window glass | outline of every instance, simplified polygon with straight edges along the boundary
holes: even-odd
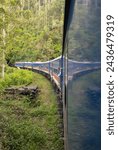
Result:
[[[101,72],[100,65],[101,57],[101,10],[100,6],[101,4],[100,0],[72,0],[71,4],[75,3],[74,4],[74,8],[70,9],[70,17],[66,39],[65,48],[65,78],[67,90],[66,91],[67,123],[68,127],[67,132],[67,140],[68,150],[100,150],[101,144],[100,142],[101,140],[101,88],[100,90],[101,84],[101,78],[100,80]],[[73,7],[73,5],[70,6]]]

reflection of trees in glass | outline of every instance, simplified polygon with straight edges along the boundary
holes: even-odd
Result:
[[[101,37],[100,30],[101,32],[100,25],[101,21],[100,23],[101,18],[100,13],[100,9],[99,5],[95,5],[95,3],[94,3],[90,5],[84,5],[80,3],[78,0],[75,4],[74,14],[70,28],[69,35],[69,46],[68,44],[69,52],[69,57],[80,61],[83,60],[92,61],[96,61],[100,60],[100,45]]]
[[[68,88],[68,130],[69,150],[79,150],[77,149],[84,150],[100,150],[100,140],[101,134],[100,136],[101,131],[100,126],[101,125],[100,121],[101,107],[100,109],[101,97],[101,91],[100,89],[101,85],[100,75],[100,71],[96,71],[91,73],[90,73],[83,76],[79,78],[77,78],[71,82],[69,83]]]

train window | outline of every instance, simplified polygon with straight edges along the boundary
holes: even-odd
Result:
[[[100,0],[70,0],[71,5],[68,14],[68,24],[65,43],[65,53],[64,51],[65,59],[64,63],[65,71],[65,82],[66,92],[67,124],[67,150],[100,150],[101,144],[101,87],[101,78],[100,80],[101,72],[100,66],[101,58],[101,12],[100,8],[101,2]]]

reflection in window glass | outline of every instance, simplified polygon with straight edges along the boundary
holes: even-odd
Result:
[[[101,72],[100,68],[101,54],[101,42],[100,44],[101,38],[101,10],[100,8],[101,4],[101,0],[72,0],[70,4],[74,3],[74,8],[71,8],[70,18],[69,23],[67,36],[65,46],[66,44],[65,50],[66,48],[65,55],[65,62],[68,62],[65,66],[65,70],[67,70],[65,77],[67,78],[66,83],[67,87],[66,94],[67,110],[68,108],[67,117],[68,125],[67,134],[68,138],[67,140],[68,146],[67,150],[100,150],[101,144],[101,121],[100,123],[101,117],[101,88],[100,90],[101,84],[101,78],[100,80]],[[66,60],[67,55],[68,59]]]

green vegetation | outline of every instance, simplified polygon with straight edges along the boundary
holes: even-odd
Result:
[[[0,80],[0,86],[6,87],[11,86],[15,86],[26,85],[30,83],[33,85],[37,85],[41,91],[36,99],[31,103],[31,102],[27,96],[17,97],[19,98],[12,97],[8,99],[8,97],[6,100],[7,94],[5,96],[3,92],[0,87],[0,94],[1,92],[0,99],[0,149],[5,150],[59,150],[63,150],[63,141],[61,138],[60,131],[58,127],[61,121],[59,116],[57,112],[57,97],[50,82],[44,77],[41,75],[25,70],[19,70],[15,69],[7,68],[7,75],[5,76],[5,80]]]
[[[0,57],[0,63],[2,68],[4,63],[5,64],[12,65],[17,61],[44,61],[55,58],[60,55],[61,55],[62,47],[62,36],[64,9],[64,0],[49,0],[51,1],[45,0],[0,0]]]
[[[59,128],[61,120],[57,108],[57,97],[51,84],[47,79],[40,75],[34,73],[27,70],[23,70],[9,67],[7,66],[13,66],[16,61],[45,61],[56,57],[61,55],[62,43],[63,12],[64,6],[64,0],[49,0],[0,0],[0,150],[63,150],[63,142]],[[36,98],[31,101],[30,97],[21,95],[11,95],[5,93],[5,89],[9,87],[16,87],[23,86],[29,84],[38,86],[41,91]]]
[[[8,87],[13,86],[25,85],[31,83],[33,79],[33,73],[31,72],[29,72],[22,70],[8,67],[6,69],[5,77],[4,79],[0,79],[0,90],[3,90]]]

